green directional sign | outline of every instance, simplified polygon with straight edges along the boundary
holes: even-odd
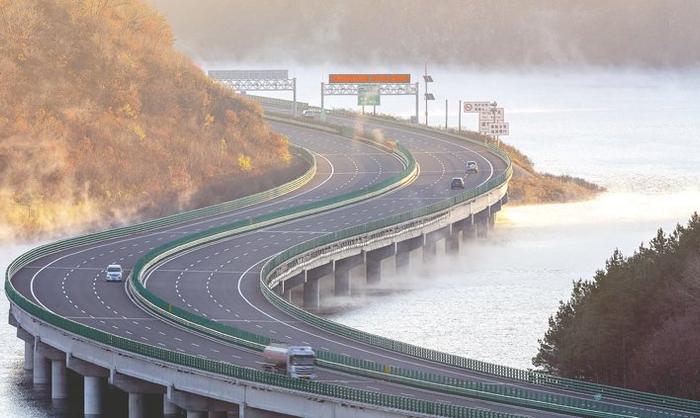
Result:
[[[375,85],[358,85],[358,106],[375,106],[380,105],[380,95],[379,86]]]

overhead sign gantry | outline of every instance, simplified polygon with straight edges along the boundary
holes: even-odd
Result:
[[[326,96],[358,96],[358,105],[362,106],[367,105],[375,106],[381,104],[381,96],[386,95],[411,95],[415,96],[416,109],[415,107],[416,122],[418,119],[418,108],[419,104],[418,87],[418,83],[411,83],[411,78],[410,74],[329,74],[328,83],[321,82],[321,108],[324,109]]]
[[[296,116],[297,112],[296,89],[296,78],[289,78],[288,74],[288,70],[208,70],[208,76],[243,94],[249,91],[293,91],[293,105],[292,112]]]

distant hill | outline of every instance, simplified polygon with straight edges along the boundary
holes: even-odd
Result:
[[[437,1],[415,0],[272,0],[256,2],[247,0],[199,0],[195,1],[147,0],[168,16],[178,38],[178,46],[202,63],[217,64],[224,60],[239,60],[269,62],[291,61],[306,65],[339,64],[358,66],[372,64],[417,66],[427,61],[431,64],[512,70],[527,67],[576,67],[697,68],[700,63],[700,2],[696,0],[647,0],[625,1],[595,0],[444,0]]]
[[[65,231],[117,224],[129,220],[158,216],[187,208],[217,202],[265,188],[304,169],[292,164],[286,138],[267,130],[257,106],[214,84],[186,57],[174,51],[172,31],[163,17],[138,0],[105,1],[89,0],[0,0],[0,228],[0,239],[29,238]]]

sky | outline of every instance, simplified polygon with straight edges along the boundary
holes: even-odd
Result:
[[[700,1],[692,0],[585,0],[500,0],[478,1],[454,0],[427,1],[409,0],[269,0],[253,2],[248,0],[145,0],[164,14],[173,27],[178,48],[202,63],[214,65],[219,61],[325,63],[352,65],[365,62],[384,64],[413,64],[425,62],[457,66],[500,69],[528,66],[582,67],[684,68],[700,66]]]

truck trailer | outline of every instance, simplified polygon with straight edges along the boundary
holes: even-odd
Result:
[[[268,371],[272,371],[285,374],[293,378],[299,378],[316,379],[314,366],[316,357],[314,352],[310,346],[292,346],[284,344],[272,344],[265,347],[262,354],[264,362],[263,368]]]

